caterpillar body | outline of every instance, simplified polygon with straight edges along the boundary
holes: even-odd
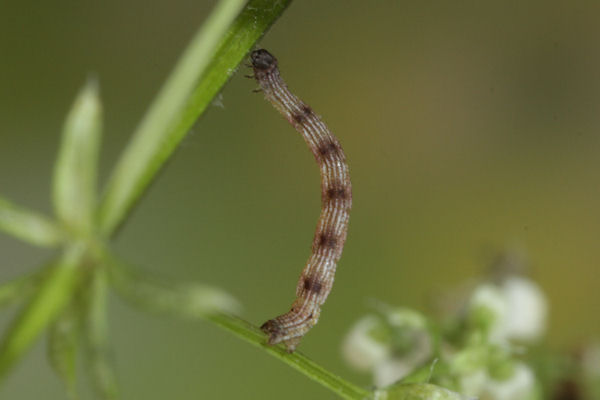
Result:
[[[265,97],[288,121],[301,135],[313,154],[320,168],[321,184],[321,211],[313,241],[311,254],[297,284],[296,298],[288,312],[264,323],[260,328],[269,335],[268,344],[275,344],[283,342],[289,352],[293,352],[303,336],[317,323],[320,315],[321,307],[332,289],[337,263],[340,259],[347,234],[349,215],[352,204],[352,192],[349,171],[345,155],[339,142],[315,112],[305,103],[289,91],[279,72],[277,59],[266,50],[261,49],[252,52],[251,59],[254,75]]]

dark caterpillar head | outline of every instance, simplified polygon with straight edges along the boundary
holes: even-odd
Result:
[[[284,333],[280,323],[275,319],[268,321],[261,325],[260,329],[269,336],[268,341],[269,344],[274,344],[278,343],[282,340],[281,337]]]
[[[250,56],[253,68],[259,71],[268,71],[272,69],[277,67],[277,59],[267,51],[263,49],[258,49],[260,50],[253,51]]]

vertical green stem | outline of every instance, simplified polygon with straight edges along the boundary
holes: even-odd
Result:
[[[0,346],[0,380],[30,346],[33,341],[48,324],[54,320],[70,301],[76,289],[80,270],[78,268],[84,256],[84,245],[74,245],[65,251],[62,257],[52,269],[41,284],[37,292],[30,302],[19,315],[5,334]]]

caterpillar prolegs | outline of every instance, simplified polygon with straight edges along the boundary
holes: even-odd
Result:
[[[277,59],[265,50],[252,51],[251,58],[254,75],[265,97],[294,127],[302,136],[319,165],[321,178],[321,211],[312,245],[312,252],[301,274],[296,290],[296,298],[290,311],[266,322],[260,328],[269,335],[268,344],[284,342],[289,352],[293,352],[303,336],[318,322],[321,308],[332,288],[337,263],[341,256],[347,233],[352,197],[350,177],[345,155],[339,142],[322,121],[308,105],[291,93],[279,73]]]

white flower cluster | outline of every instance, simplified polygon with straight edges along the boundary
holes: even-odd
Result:
[[[349,364],[360,370],[371,372],[376,386],[380,388],[387,387],[410,375],[413,380],[416,373],[424,383],[432,377],[436,381],[434,360],[439,356],[439,367],[445,375],[437,381],[464,395],[487,400],[540,400],[540,389],[533,372],[527,364],[514,358],[516,345],[530,343],[540,338],[545,332],[547,315],[547,304],[545,296],[535,283],[521,276],[511,275],[504,277],[500,283],[485,283],[476,288],[471,295],[462,318],[458,317],[457,331],[460,338],[457,342],[451,337],[441,337],[438,350],[434,352],[434,343],[432,329],[422,314],[406,309],[387,309],[379,315],[369,315],[358,321],[350,331],[343,344],[343,354]]]
[[[477,367],[469,371],[469,367],[462,372],[460,379],[460,389],[462,393],[492,400],[522,400],[537,399],[539,393],[534,373],[529,366],[522,362],[510,360],[514,342],[530,343],[540,338],[545,332],[548,309],[546,297],[536,283],[526,278],[515,275],[505,277],[499,284],[485,283],[476,288],[471,297],[467,309],[467,317],[475,336],[479,335],[484,345],[478,344],[484,353],[484,362],[472,363]],[[493,358],[499,358],[509,372],[495,375],[490,373],[490,369],[498,368],[492,364],[499,362]]]

